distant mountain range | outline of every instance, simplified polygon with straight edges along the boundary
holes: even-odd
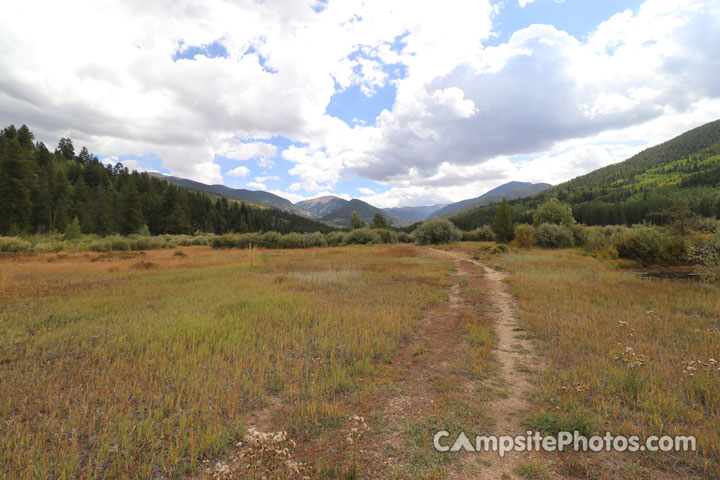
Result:
[[[552,186],[547,184],[535,184],[524,182],[510,182],[500,186],[480,196],[450,204],[439,204],[428,206],[399,207],[381,209],[359,199],[346,200],[335,196],[325,196],[293,203],[282,197],[268,192],[231,188],[220,184],[209,185],[187,179],[155,173],[149,175],[162,179],[179,186],[213,195],[260,206],[275,208],[287,212],[302,215],[306,217],[341,226],[348,226],[351,214],[355,211],[369,224],[377,213],[382,215],[396,226],[401,227],[438,216],[447,218],[482,206],[500,202],[503,198],[514,199],[534,195]]]
[[[150,175],[165,180],[176,185],[190,189],[224,197],[230,199],[262,206],[270,207],[296,214],[303,214],[304,212],[288,200],[277,195],[267,192],[242,189],[236,189],[217,184],[213,185],[209,185],[194,181],[173,176],[165,175],[153,172],[148,174]]]
[[[553,186],[546,183],[534,183],[512,181],[493,189],[478,197],[457,202],[449,205],[435,212],[433,216],[448,218],[460,214],[478,207],[498,203],[505,199],[509,200],[531,196],[539,193]]]

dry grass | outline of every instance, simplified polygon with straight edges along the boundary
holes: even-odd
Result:
[[[447,261],[407,255],[414,247],[379,246],[272,252],[220,251],[202,247],[186,247],[184,257],[164,250],[94,259],[101,254],[56,254],[0,258],[0,442],[0,478],[147,478],[174,477],[215,457],[243,435],[246,413],[263,405],[271,395],[292,406],[287,423],[296,433],[347,416],[336,400],[374,374],[375,366],[393,360],[398,344],[407,338],[424,309],[442,298]]]
[[[547,430],[562,425],[603,433],[607,430],[624,435],[696,435],[700,454],[619,454],[612,461],[594,462],[581,478],[615,478],[638,475],[643,478],[656,469],[705,478],[720,478],[720,371],[714,362],[720,355],[720,288],[690,282],[645,279],[613,269],[597,260],[569,251],[528,250],[485,259],[512,272],[511,282],[514,294],[522,307],[522,323],[546,351],[551,364],[537,393],[538,413],[530,423],[545,425]],[[577,455],[567,455],[561,462],[578,463]],[[477,245],[464,245],[467,250],[477,250]]]

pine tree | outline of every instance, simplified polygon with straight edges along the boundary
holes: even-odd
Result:
[[[370,226],[370,228],[375,229],[391,229],[391,222],[382,215],[380,213],[376,213]]]
[[[120,217],[119,222],[120,232],[127,235],[138,232],[140,228],[145,222],[143,217],[140,198],[134,181],[131,176],[121,190],[120,199]]]
[[[32,169],[32,164],[29,158],[29,153],[23,150],[16,137],[5,141],[0,159],[0,232],[4,234],[27,230],[30,225],[30,221],[32,208],[31,193],[34,177]]]
[[[512,210],[507,200],[503,200],[499,207],[493,220],[492,229],[495,234],[497,241],[505,243],[514,239],[514,227],[512,217]]]
[[[350,225],[353,230],[357,229],[364,228],[366,227],[366,223],[362,218],[357,212],[358,211],[353,211],[353,212],[350,218]]]

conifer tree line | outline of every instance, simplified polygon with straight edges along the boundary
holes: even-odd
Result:
[[[332,227],[297,215],[270,208],[260,208],[181,188],[145,173],[131,172],[121,164],[105,165],[84,147],[76,154],[72,141],[66,137],[60,140],[53,153],[41,142],[36,142],[33,134],[26,125],[17,128],[11,125],[0,133],[0,235],[37,234],[63,232],[77,217],[83,233],[103,235],[118,233],[127,235],[142,232],[153,234],[188,234],[198,231],[218,234],[273,231],[281,233],[298,232],[332,231]]]

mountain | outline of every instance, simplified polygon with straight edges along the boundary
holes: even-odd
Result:
[[[344,206],[348,201],[339,197],[331,196],[324,196],[295,203],[295,206],[300,209],[303,213],[312,218],[320,218]]]
[[[284,211],[297,214],[304,214],[301,210],[286,199],[271,193],[263,191],[257,191],[242,189],[236,189],[217,184],[213,185],[209,185],[182,178],[155,173],[150,173],[151,176],[162,179],[179,186],[224,197],[231,199],[262,206],[271,207]]]
[[[535,184],[527,182],[523,182],[511,181],[495,188],[478,197],[465,200],[451,204],[435,212],[433,216],[448,218],[481,206],[499,203],[504,199],[509,200],[531,196],[541,192],[551,187],[553,185],[542,183]]]
[[[430,206],[402,207],[386,208],[382,210],[390,215],[394,215],[400,218],[412,221],[419,221],[424,220],[432,216],[436,212],[446,206],[448,204],[438,204]]]
[[[675,138],[645,150],[622,162],[604,167],[556,186],[532,197],[511,201],[515,222],[531,222],[534,209],[547,198],[555,197],[571,205],[576,220],[587,225],[632,224],[648,221],[660,224],[666,223],[671,216],[670,212],[684,205],[699,216],[720,218],[720,119],[689,131]],[[465,230],[491,223],[497,207],[485,206],[451,217],[454,223]]]
[[[356,199],[348,201],[339,208],[323,216],[320,220],[344,226],[348,226],[350,217],[353,211],[357,211],[360,216],[369,224],[372,220],[375,214],[379,213],[387,219],[391,221],[393,225],[400,226],[406,225],[412,222],[392,214],[386,212],[363,201]]]

